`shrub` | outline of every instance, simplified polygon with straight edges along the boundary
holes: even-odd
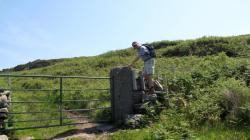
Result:
[[[225,82],[224,83],[224,87],[222,91],[222,93],[220,97],[220,105],[223,110],[222,114],[221,115],[222,119],[224,119],[230,122],[236,123],[237,124],[241,124],[242,122],[250,124],[249,123],[249,121],[246,121],[246,118],[249,118],[249,114],[250,115],[248,110],[250,109],[249,107],[250,97],[250,89],[245,86],[240,83],[242,82],[232,79],[229,80]]]
[[[180,44],[182,45],[175,46],[171,48],[170,48],[165,52],[162,54],[163,56],[167,57],[180,56],[178,57],[184,56],[186,56],[190,55],[189,46],[188,46],[185,44]]]
[[[165,40],[163,41],[155,42],[151,43],[154,47],[156,49],[164,48],[172,46],[175,46],[181,43],[182,42],[184,42],[180,40],[172,41]]]
[[[143,139],[152,140],[156,140],[175,139],[190,139],[194,138],[194,134],[191,129],[190,131],[190,126],[188,122],[185,119],[185,114],[183,113],[179,110],[166,110],[162,112],[162,115],[158,124],[151,126],[149,132],[150,130],[150,134],[149,137]]]
[[[165,51],[162,55],[165,56],[169,57],[178,56],[187,56],[192,55],[201,56],[214,55],[223,52],[225,52],[226,55],[230,57],[235,57],[239,55],[240,53],[244,53],[241,51],[244,50],[245,46],[241,44],[241,42],[240,41],[236,41],[229,38],[213,37],[205,37],[195,40],[189,40],[181,42],[170,48]]]
[[[213,91],[210,91],[205,94],[206,95],[201,96],[196,100],[192,102],[190,102],[187,111],[188,117],[190,120],[192,125],[199,125],[203,124],[207,122],[211,124],[213,124],[220,121],[220,115],[222,111],[221,107],[219,106],[216,94],[211,93],[211,94],[208,93]]]
[[[238,116],[239,120],[239,124],[249,125],[250,123],[250,103],[246,103],[240,107],[239,110]]]
[[[248,39],[247,40],[247,45],[250,45],[250,38]]]
[[[193,86],[192,80],[188,78],[181,77],[177,77],[173,79],[169,79],[167,84],[168,90],[171,93],[182,93],[186,95],[187,95],[191,94],[191,90],[192,91],[194,87]]]
[[[250,98],[250,94],[249,96],[250,90],[244,85],[242,85],[241,81],[233,79],[233,78],[225,80],[226,79],[222,78],[215,82],[212,86],[208,86],[202,89],[197,90],[193,91],[197,98],[189,103],[187,110],[188,117],[193,125],[200,125],[205,123],[214,124],[221,121],[226,121],[230,123],[236,124],[240,124],[244,122],[245,124],[249,124],[248,118],[250,117],[249,110],[250,110],[249,106]]]

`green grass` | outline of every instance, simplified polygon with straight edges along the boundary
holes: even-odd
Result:
[[[193,128],[193,134],[192,138],[187,138],[185,139],[205,140],[248,140],[250,137],[250,130],[248,129],[240,129],[228,128],[221,125],[222,126],[210,127],[206,126],[198,130],[195,129],[197,128]],[[123,130],[116,132],[117,133],[111,135],[109,139],[112,140],[155,140],[174,139],[184,139],[186,138],[180,137],[180,134],[176,133],[172,133],[171,130],[167,131],[168,130],[163,131],[159,134],[152,133],[151,128],[145,128],[147,129],[127,130]],[[162,133],[168,134],[169,135],[164,137],[163,138]],[[157,130],[160,131],[160,129]]]
[[[230,128],[226,127],[223,125],[218,125],[220,126],[211,127],[207,127],[209,126],[204,127],[199,130],[197,130],[197,137],[194,139],[201,140],[208,140],[206,139],[215,140],[246,140],[250,139],[250,129],[248,128],[243,129],[241,128]]]
[[[33,137],[35,139],[43,139],[50,138],[64,132],[68,130],[74,129],[77,127],[73,126],[65,126],[61,127],[55,127],[39,129],[26,130],[22,130],[16,131],[16,136],[13,138],[19,138],[19,139],[27,137]]]
[[[158,116],[160,121],[155,120],[147,127],[137,130],[122,130],[114,133],[109,139],[180,139],[184,138],[195,139],[232,139],[236,138],[243,139],[249,139],[249,126],[248,117],[250,108],[247,102],[250,101],[248,94],[249,88],[246,77],[244,73],[250,72],[250,35],[242,35],[244,36],[226,37],[205,37],[194,40],[166,41],[153,42],[157,52],[156,76],[164,77],[162,83],[171,95],[166,111]],[[64,59],[47,67],[32,69],[12,73],[19,74],[29,74],[34,75],[38,74],[53,75],[71,75],[92,76],[96,77],[101,76],[109,76],[110,70],[114,67],[128,65],[132,60],[136,52],[131,49],[123,49],[125,50],[112,51],[98,56],[90,57],[81,57],[68,59]],[[39,79],[12,79],[13,87],[18,88],[36,88],[40,89],[49,88],[58,88],[59,80],[46,80]],[[109,88],[109,80],[101,81],[68,79],[64,81],[64,87],[72,89],[105,88]],[[242,101],[237,107],[241,113],[237,115],[228,113],[224,121],[220,115],[229,109],[229,113],[235,111],[221,105],[227,105],[228,100],[223,96],[227,90],[239,96]],[[106,93],[102,95],[98,92],[88,91],[83,92],[66,92],[64,98],[69,99],[108,99],[110,96]],[[40,129],[44,133],[39,135],[38,131],[29,130],[16,132],[18,137],[29,135],[41,139],[44,135],[49,136],[55,135],[56,131],[61,132],[71,128],[63,128],[59,127],[55,129]],[[51,93],[50,96],[40,95],[36,94],[32,95],[25,94],[13,96],[15,100],[22,100],[30,98],[38,100],[48,100],[54,102],[59,98]],[[110,106],[110,102],[106,102],[91,104],[86,103],[64,104],[66,108],[86,108],[104,106]],[[107,118],[109,111],[97,111],[89,115],[95,119]],[[52,109],[56,109],[55,103],[42,106],[33,106],[32,110]],[[187,107],[181,110],[176,103],[179,97],[187,102]],[[225,123],[231,125],[232,121],[234,124],[243,123],[244,127],[238,130],[236,126],[231,127],[223,125]],[[7,87],[6,79],[0,78],[0,87]],[[32,108],[24,106],[14,108],[20,111],[26,111]],[[143,64],[140,62],[136,65],[136,69],[142,69]],[[215,122],[219,124],[216,126],[211,125]],[[22,119],[28,119],[25,115]],[[44,117],[51,117],[51,115],[43,116]],[[37,119],[42,116],[36,116]]]

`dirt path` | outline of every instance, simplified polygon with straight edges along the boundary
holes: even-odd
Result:
[[[114,127],[112,125],[108,124],[87,123],[86,123],[89,120],[85,118],[77,118],[76,121],[77,122],[81,123],[85,123],[87,124],[84,124],[76,125],[77,128],[75,129],[69,130],[65,132],[59,134],[49,139],[52,140],[68,140],[78,138],[76,139],[97,140],[107,140],[108,136],[109,133],[113,131],[114,131]],[[68,112],[68,117],[78,117],[80,116],[79,114],[69,113]]]

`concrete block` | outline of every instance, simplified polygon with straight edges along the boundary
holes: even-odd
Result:
[[[112,116],[112,120],[115,122],[120,122],[125,120],[127,115],[129,114],[133,114],[133,103],[134,105],[133,98],[133,87],[134,89],[133,80],[134,74],[132,70],[130,68],[126,67],[118,67],[113,69],[112,69],[110,73],[111,80],[111,98]]]

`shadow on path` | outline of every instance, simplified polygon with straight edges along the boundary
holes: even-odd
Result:
[[[73,136],[82,134],[89,135],[95,135],[107,133],[111,133],[117,130],[115,127],[109,124],[96,124],[98,125],[94,125],[90,127],[85,128],[73,129],[66,131],[62,133],[60,133],[53,137],[48,139],[49,140],[58,139],[62,139],[68,137],[73,137]]]

